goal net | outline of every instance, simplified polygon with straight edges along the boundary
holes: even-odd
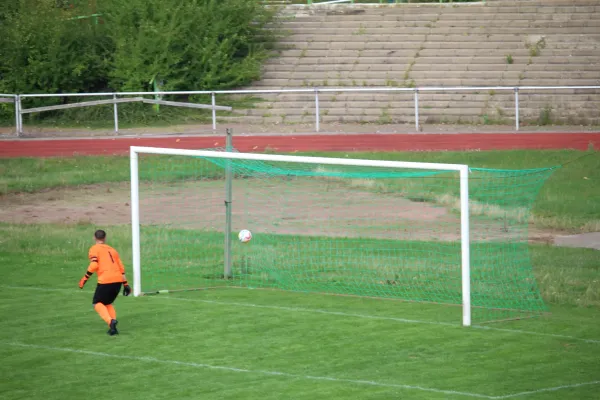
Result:
[[[185,150],[131,147],[132,213],[135,295],[215,287],[271,288],[292,291],[387,298],[438,305],[454,306],[465,325],[493,320],[537,315],[545,310],[533,273],[528,250],[528,228],[529,210],[540,188],[553,169],[517,170],[470,169],[464,165],[397,162],[250,154],[219,150]],[[237,234],[242,228],[252,231],[252,240],[246,244],[238,241]]]

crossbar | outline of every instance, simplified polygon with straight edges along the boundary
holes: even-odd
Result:
[[[83,107],[112,104],[134,102],[139,102],[144,99],[140,97],[136,97],[134,98],[112,99],[106,100],[102,100],[82,102],[60,105],[40,107],[25,109],[21,109],[21,114],[25,114],[29,113],[40,112],[55,110],[67,109]]]
[[[233,159],[262,161],[285,162],[311,164],[362,166],[370,167],[391,168],[426,169],[431,170],[454,171],[468,170],[468,166],[459,164],[428,163],[356,159],[297,156],[277,155],[245,153],[218,152],[202,150],[189,150],[169,148],[162,148],[130,146],[130,152],[135,153],[174,155],[214,158]]]
[[[232,111],[232,107],[226,106],[217,106],[184,102],[179,102],[160,100],[147,99],[143,99],[142,102],[148,104],[154,104],[170,106],[191,108],[202,109],[208,109],[212,110],[213,109],[219,111]]]
[[[14,103],[15,101],[15,99],[13,98],[0,98],[0,103]]]

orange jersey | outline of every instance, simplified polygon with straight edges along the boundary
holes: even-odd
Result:
[[[123,278],[122,276],[125,272],[123,264],[117,251],[109,245],[103,244],[96,244],[90,248],[89,253],[90,264],[88,268],[88,273],[98,273],[98,284],[105,284],[123,282]]]

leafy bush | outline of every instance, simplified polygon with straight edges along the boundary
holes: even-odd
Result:
[[[267,55],[266,46],[274,40],[272,32],[263,28],[272,21],[273,13],[264,8],[257,0],[205,0],[185,1],[145,0],[104,0],[102,12],[109,30],[109,34],[116,47],[110,77],[111,87],[127,90],[151,90],[153,81],[161,82],[161,88],[167,90],[213,89],[230,88],[246,84],[259,78],[261,62]]]
[[[272,28],[274,13],[255,0],[104,0],[98,3],[98,10],[88,8],[87,2],[72,2],[61,0],[14,0],[0,7],[0,93],[46,93],[124,91],[152,91],[155,81],[162,90],[198,90],[230,88],[247,84],[260,77],[260,67],[275,39],[276,30]],[[57,98],[27,99],[25,107],[55,104],[68,100]],[[91,18],[72,18],[95,13],[103,14],[98,24]],[[36,117],[53,118],[53,113],[43,113]],[[4,118],[11,118],[8,109],[3,109]],[[69,114],[84,112],[73,109]]]
[[[84,20],[69,20],[71,14],[56,6],[56,0],[17,0],[18,5],[4,15],[4,20],[0,26],[0,47],[3,51],[3,55],[0,59],[0,92],[17,93],[52,93],[90,91],[95,91],[106,87],[111,61],[107,56],[112,52],[111,40],[103,34],[104,26],[94,25]]]

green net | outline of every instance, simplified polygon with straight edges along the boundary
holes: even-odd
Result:
[[[223,158],[152,155],[140,154],[139,165],[140,189],[141,279],[143,293],[231,286],[387,298],[444,305],[461,305],[461,242],[459,174],[455,171],[422,170],[221,159]],[[471,280],[473,322],[478,322],[535,315],[545,310],[533,273],[528,250],[529,211],[541,186],[552,173],[553,169],[513,170],[471,169],[469,180]],[[232,203],[231,277],[224,276],[226,216],[226,168],[231,167]],[[253,237],[249,243],[240,243],[236,234],[243,229],[251,230]],[[438,307],[442,315],[454,314],[459,322],[460,308]]]

